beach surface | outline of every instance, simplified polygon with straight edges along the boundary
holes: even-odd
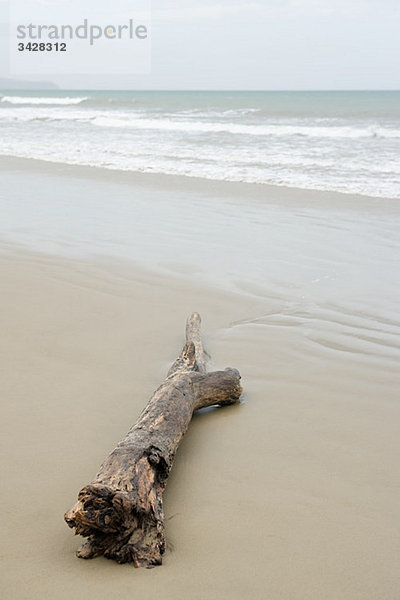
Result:
[[[117,598],[216,600],[244,598],[282,600],[397,600],[399,591],[399,394],[400,320],[398,314],[399,211],[396,201],[277,188],[166,180],[3,158],[0,162],[2,224],[0,261],[2,292],[0,297],[2,422],[1,465],[3,475],[1,589],[6,600]],[[73,505],[78,491],[93,478],[101,462],[131,426],[183,346],[185,317],[196,309],[203,317],[204,346],[211,356],[211,368],[237,367],[242,374],[244,392],[241,404],[196,414],[177,455],[164,498],[168,546],[162,567],[147,571],[101,559],[82,561],[73,556],[80,542],[65,525],[62,514]]]

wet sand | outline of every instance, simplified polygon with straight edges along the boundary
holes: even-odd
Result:
[[[399,385],[395,322],[388,319],[370,330],[370,338],[384,340],[386,351],[372,353],[367,339],[358,349],[319,343],[329,321],[343,321],[343,315],[323,307],[325,318],[313,330],[310,315],[280,310],[253,293],[237,293],[146,270],[131,262],[107,258],[63,258],[25,250],[3,243],[0,261],[2,288],[0,304],[2,378],[0,385],[2,407],[1,467],[3,472],[1,590],[7,600],[118,598],[213,600],[245,598],[279,600],[396,600],[399,593],[398,559],[399,553]],[[245,393],[241,404],[196,415],[177,455],[165,497],[168,546],[163,566],[149,571],[100,559],[81,561],[73,555],[80,542],[63,522],[63,513],[74,503],[77,491],[91,479],[103,459],[132,424],[182,346],[185,317],[195,309],[203,315],[205,344],[215,368],[234,366],[241,371]],[[363,316],[354,310],[353,325]]]

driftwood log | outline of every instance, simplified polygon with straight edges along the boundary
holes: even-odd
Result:
[[[194,411],[213,405],[225,405],[237,402],[241,394],[240,375],[236,369],[231,368],[206,374],[206,363],[200,335],[200,316],[194,312],[187,320],[186,331],[186,343],[180,355],[171,367],[165,380],[154,393],[138,420],[125,437],[105,460],[93,481],[79,492],[78,501],[65,515],[66,522],[76,533],[89,538],[77,552],[79,558],[92,558],[103,555],[120,563],[132,562],[135,567],[152,567],[161,564],[165,546],[163,503],[163,494],[179,443],[187,430]]]

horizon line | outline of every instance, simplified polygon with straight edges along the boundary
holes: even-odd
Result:
[[[67,87],[51,88],[25,88],[3,87],[0,91],[12,91],[29,92],[33,91],[56,92],[64,91],[77,92],[87,91],[98,92],[170,92],[174,93],[178,92],[193,93],[248,93],[279,93],[314,92],[321,93],[328,92],[332,93],[355,92],[400,92],[400,88],[376,88],[322,89],[311,88],[309,89],[230,89],[187,89],[180,88],[162,89],[129,88],[72,88]]]

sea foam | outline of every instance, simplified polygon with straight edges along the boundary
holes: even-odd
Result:
[[[87,97],[36,97],[14,96],[2,96],[0,102],[5,103],[20,105],[76,105],[81,103],[87,100]]]

